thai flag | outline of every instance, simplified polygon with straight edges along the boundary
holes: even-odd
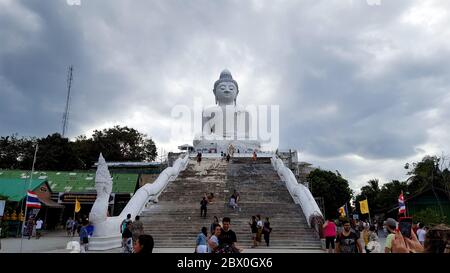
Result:
[[[39,209],[41,208],[41,204],[38,197],[34,192],[28,191],[27,190],[27,194],[26,207],[29,208],[34,208]]]
[[[399,214],[404,214],[406,211],[406,207],[403,195],[403,193],[402,191],[398,199],[399,207]]]

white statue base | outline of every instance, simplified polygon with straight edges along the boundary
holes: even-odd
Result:
[[[204,139],[200,140],[194,140],[194,152],[211,153],[228,153],[228,149],[231,143],[235,149],[234,153],[247,153],[252,154],[254,150],[259,151],[261,150],[261,145],[259,141],[249,140],[210,140]]]
[[[120,248],[122,245],[122,241],[120,232],[116,235],[107,236],[101,237],[94,237],[90,238],[89,245],[89,249],[92,250],[102,251],[116,248]]]

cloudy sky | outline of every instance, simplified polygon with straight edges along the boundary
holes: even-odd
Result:
[[[383,182],[405,178],[404,163],[421,159],[426,154],[450,153],[450,14],[450,0],[407,0],[385,1],[347,0],[266,1],[262,0],[161,0],[157,1],[137,0],[81,0],[81,6],[68,5],[66,0],[0,0],[0,135],[44,136],[61,130],[62,113],[65,103],[67,66],[74,65],[74,80],[68,136],[73,137],[117,124],[131,126],[151,136],[161,148],[174,150],[186,140],[170,136],[175,121],[171,118],[171,109],[176,105],[193,105],[193,99],[200,96],[206,104],[214,104],[212,88],[221,71],[227,67],[240,85],[238,104],[280,104],[280,148],[292,148],[300,150],[300,159],[326,169],[337,170],[350,181],[352,188],[357,189],[369,179],[378,178]]]

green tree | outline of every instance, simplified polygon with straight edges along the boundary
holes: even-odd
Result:
[[[28,168],[29,164],[31,168],[29,150],[33,149],[36,142],[36,138],[24,138],[26,137],[19,138],[16,133],[12,135],[4,137],[0,137],[0,168],[11,169]],[[32,157],[31,160],[32,163]]]
[[[360,213],[359,202],[360,201],[367,199],[368,201],[369,208],[369,212],[373,215],[378,212],[379,212],[382,206],[380,203],[379,199],[381,191],[380,187],[379,186],[379,180],[377,179],[373,179],[369,181],[368,180],[368,185],[362,187],[361,189],[361,193],[357,195],[355,199],[355,204],[356,210],[359,214]]]
[[[350,201],[352,194],[348,181],[343,178],[339,173],[335,173],[328,171],[317,169],[309,173],[308,180],[311,186],[311,193],[316,197],[323,197],[325,205],[325,215],[329,217],[338,218],[338,208]]]
[[[71,144],[67,138],[63,138],[59,133],[55,133],[44,138],[38,140],[39,148],[38,147],[37,159],[35,168],[38,170],[64,171],[68,171],[76,169],[80,169],[80,164],[78,159],[73,149]]]
[[[408,179],[408,189],[411,194],[417,193],[426,188],[431,187],[439,187],[443,189],[448,188],[449,178],[449,170],[440,163],[444,163],[444,159],[436,156],[426,156],[420,162],[412,163],[412,169],[410,170],[411,164],[406,164],[408,165],[404,167],[409,170],[407,174],[411,175]]]
[[[77,153],[79,159],[83,164],[87,168],[91,167],[97,161],[99,153],[103,153],[104,157],[109,161],[128,161],[132,162],[147,161],[153,161],[157,155],[156,145],[152,139],[132,128],[116,126],[115,127],[98,131],[100,130],[95,130],[91,138],[87,138],[84,136],[79,136],[74,143],[74,149]]]
[[[405,194],[407,191],[407,183],[405,182],[401,182],[397,180],[394,180],[390,182],[383,185],[380,192],[378,199],[378,203],[380,206],[380,210],[385,211],[390,209],[397,204],[398,204],[398,198],[402,190]]]
[[[414,214],[414,220],[424,224],[428,226],[432,226],[437,225],[443,223],[449,223],[448,220],[445,215],[443,215],[440,213],[430,208],[426,208],[426,209],[420,211]]]

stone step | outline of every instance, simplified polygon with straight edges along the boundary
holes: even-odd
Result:
[[[270,217],[273,230],[271,237],[272,246],[283,248],[305,249],[309,248],[316,249],[320,248],[321,244],[314,231],[307,226],[306,220],[299,206],[293,202],[292,198],[286,188],[285,183],[280,180],[267,158],[254,162],[249,158],[237,158],[228,162],[212,159],[204,159],[199,167],[194,158],[190,161],[186,170],[181,173],[175,181],[171,182],[161,195],[157,204],[149,205],[141,214],[146,232],[154,236],[156,247],[193,247],[201,226],[210,227],[212,216],[216,215],[220,218],[227,216],[231,218],[232,229],[237,233],[239,244],[243,246],[252,246],[251,233],[248,223],[252,215],[259,214]],[[207,219],[200,217],[200,200],[205,192],[213,192],[215,196],[214,202],[208,205]],[[240,192],[240,200],[239,204],[241,211],[235,211],[227,206],[228,200],[232,193],[234,188]]]

